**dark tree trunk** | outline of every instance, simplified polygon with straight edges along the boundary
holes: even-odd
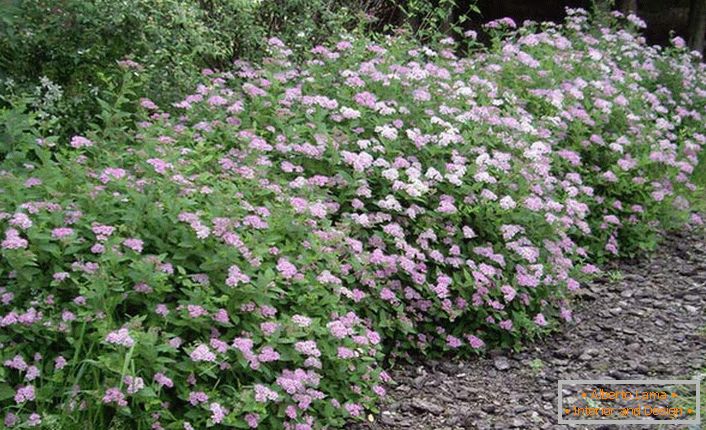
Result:
[[[403,2],[397,9],[402,12],[404,21],[410,28],[414,34],[418,31],[421,25],[420,19],[416,13],[410,13],[409,4],[409,0]]]
[[[688,46],[693,50],[703,53],[704,47],[704,40],[706,32],[706,0],[691,0],[690,4],[689,17],[688,42]]]
[[[627,15],[632,14],[636,14],[638,8],[637,4],[637,0],[621,0],[619,3],[619,9],[623,14]]]
[[[455,14],[455,8],[449,11],[448,15],[444,19],[441,24],[441,31],[445,34],[452,37],[454,36],[452,29],[456,19]]]
[[[419,19],[416,15],[414,16],[407,16],[407,22],[411,28],[414,33],[416,33],[419,29],[421,24]]]

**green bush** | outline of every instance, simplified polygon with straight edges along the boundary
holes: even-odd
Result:
[[[98,111],[96,98],[104,95],[106,86],[120,75],[118,61],[129,60],[139,64],[144,84],[137,92],[159,102],[170,102],[193,86],[202,68],[228,68],[235,58],[256,59],[267,53],[263,44],[269,34],[276,33],[295,49],[303,50],[347,28],[351,29],[367,21],[363,12],[369,6],[366,1],[356,2],[321,0],[291,0],[262,2],[254,0],[61,0],[4,0],[0,12],[0,81],[6,94],[42,91],[41,79],[61,89],[61,97],[55,101],[48,113],[59,118],[57,125],[63,133],[83,131]]]

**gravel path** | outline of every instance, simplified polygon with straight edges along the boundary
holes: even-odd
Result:
[[[583,288],[573,324],[516,354],[492,351],[485,357],[463,361],[431,361],[390,370],[396,385],[390,388],[388,401],[373,422],[352,427],[359,430],[434,429],[581,429],[612,429],[618,426],[561,426],[557,424],[557,380],[565,379],[691,379],[703,369],[706,361],[706,338],[703,330],[706,324],[706,236],[703,232],[683,232],[670,234],[652,256],[634,261],[621,261],[605,269],[606,276]],[[607,274],[615,271],[622,273],[622,278]],[[625,428],[659,428],[639,425]]]

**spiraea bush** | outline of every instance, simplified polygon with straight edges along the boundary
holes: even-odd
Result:
[[[437,47],[421,46],[402,36],[372,42],[346,37],[331,47],[315,46],[307,63],[295,63],[283,42],[270,38],[271,57],[258,66],[238,61],[229,73],[206,72],[197,90],[168,108],[143,98],[138,132],[125,139],[107,129],[65,140],[20,131],[0,177],[2,218],[2,379],[0,395],[6,426],[183,429],[216,427],[306,429],[341,426],[346,419],[361,419],[384,393],[383,351],[395,358],[412,352],[474,354],[491,345],[511,347],[571,318],[570,294],[597,270],[599,261],[652,248],[659,230],[684,222],[701,223],[689,210],[690,178],[705,140],[706,68],[676,40],[671,48],[649,47],[635,31],[642,23],[634,16],[591,26],[583,10],[571,10],[564,25],[526,23],[520,29],[509,19],[488,23],[494,42],[488,49],[476,44],[472,32],[463,41],[443,40]],[[457,58],[458,43],[468,45],[471,56]]]

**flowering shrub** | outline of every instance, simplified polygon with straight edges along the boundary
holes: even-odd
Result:
[[[173,107],[179,112],[171,116],[149,100],[140,101],[145,115],[130,145],[116,144],[100,132],[62,142],[50,137],[25,144],[25,160],[8,159],[0,178],[3,232],[1,309],[3,374],[0,389],[6,425],[108,428],[122,422],[133,428],[191,429],[218,426],[303,429],[340,426],[346,418],[361,417],[384,392],[385,373],[380,370],[382,344],[394,356],[410,351],[467,353],[481,351],[487,343],[512,346],[571,316],[569,298],[604,257],[631,253],[652,246],[657,231],[689,217],[690,176],[705,140],[706,71],[693,55],[676,46],[665,50],[646,46],[642,38],[617,26],[590,29],[584,12],[574,9],[563,26],[528,24],[518,29],[510,19],[488,24],[495,37],[491,49],[480,49],[469,34],[472,58],[456,58],[453,39],[432,50],[398,37],[376,44],[344,39],[331,48],[316,46],[309,62],[299,67],[288,60],[289,50],[276,39],[269,40],[273,55],[259,67],[240,62],[230,73],[205,72],[205,83]]]
[[[8,173],[3,176],[3,197],[12,200],[17,210],[2,215],[7,227],[3,243],[3,272],[8,284],[3,289],[3,357],[8,381],[25,381],[14,396],[16,407],[25,411],[40,382],[53,388],[47,400],[61,402],[62,428],[72,428],[86,418],[98,428],[111,415],[99,410],[117,408],[118,415],[158,426],[183,420],[183,428],[203,428],[205,422],[228,425],[270,423],[286,415],[288,423],[311,423],[314,416],[332,417],[330,423],[337,423],[334,411],[345,410],[353,416],[381,392],[377,364],[380,336],[344,304],[337,293],[345,284],[331,272],[339,272],[341,264],[312,232],[308,218],[291,210],[284,190],[261,177],[243,178],[206,169],[209,157],[202,152],[181,150],[173,164],[157,157],[171,140],[165,136],[134,150],[120,148],[115,152],[85,138],[74,138],[63,162],[31,169],[29,178]],[[93,391],[83,388],[88,374],[95,384]],[[169,409],[180,404],[178,417]]]
[[[281,0],[276,2],[256,0],[121,0],[63,0],[58,4],[55,0],[6,1],[0,11],[0,56],[3,66],[0,72],[0,106],[5,106],[7,96],[18,97],[33,96],[32,109],[39,114],[54,117],[53,132],[65,136],[85,129],[103,107],[99,100],[108,98],[114,94],[112,86],[121,75],[119,64],[127,62],[139,67],[143,79],[133,88],[137,93],[165,103],[190,90],[199,76],[199,70],[207,65],[227,66],[234,58],[260,59],[265,53],[265,35],[276,34],[289,43],[295,52],[306,52],[312,43],[327,39],[342,28],[353,30],[373,27],[374,16],[384,16],[396,8],[380,0],[343,1],[321,0]],[[166,67],[171,73],[162,73]]]

